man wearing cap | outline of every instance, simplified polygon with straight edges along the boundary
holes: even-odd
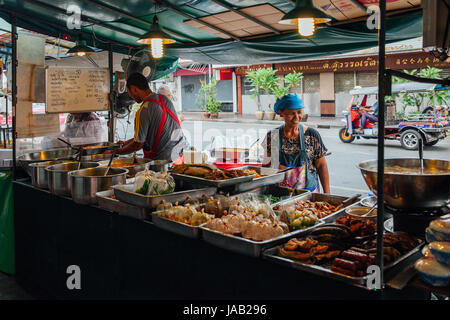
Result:
[[[133,138],[125,142],[119,141],[122,147],[114,152],[120,155],[127,154],[143,149],[145,158],[156,160],[164,160],[175,161],[183,154],[183,150],[187,147],[187,142],[182,130],[181,125],[173,105],[169,98],[164,95],[153,93],[149,87],[147,80],[141,73],[135,73],[130,75],[127,81],[127,89],[128,93],[137,103],[141,103],[140,107],[136,114],[135,123],[135,133]],[[110,153],[113,151],[108,151],[104,153]]]
[[[292,170],[286,172],[285,180],[280,184],[289,188],[306,189],[312,192],[318,192],[319,188],[319,178],[324,193],[330,193],[329,174],[325,155],[327,151],[317,130],[300,124],[303,114],[304,107],[301,100],[297,94],[289,94],[277,99],[273,110],[282,117],[285,123],[280,127],[268,132],[262,145],[265,151],[264,156],[263,166],[282,169],[292,168]]]

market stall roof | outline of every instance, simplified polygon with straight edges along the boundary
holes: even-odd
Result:
[[[377,29],[370,28],[368,8],[375,1],[363,0],[313,0],[316,6],[331,17],[332,21],[321,26],[312,39],[301,39],[293,26],[278,24],[281,17],[293,8],[294,4],[293,0],[271,0],[267,1],[253,0],[136,0],[132,1],[112,0],[34,0],[2,0],[0,7],[0,16],[10,22],[10,14],[15,14],[18,26],[26,29],[56,37],[70,36],[74,40],[80,35],[89,45],[105,50],[109,42],[113,43],[113,50],[125,54],[141,47],[135,41],[151,27],[154,14],[158,15],[160,25],[177,41],[167,51],[168,55],[185,58],[204,63],[255,63],[291,61],[309,57],[342,53],[374,46],[377,42]],[[396,0],[388,2],[387,42],[398,41],[420,36],[422,31],[420,0]],[[76,12],[81,13],[80,20],[81,30],[71,29],[70,18],[77,20]]]
[[[428,83],[410,82],[404,83],[392,84],[392,94],[398,93],[415,92],[423,92],[435,90],[439,86],[438,88],[442,88],[442,86],[437,85]],[[348,92],[352,95],[374,95],[378,94],[378,86],[374,87],[356,88]]]

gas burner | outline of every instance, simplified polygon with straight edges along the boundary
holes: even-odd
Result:
[[[403,209],[393,208],[386,205],[385,206],[386,212],[387,212],[395,216],[400,215],[419,215],[431,217],[432,216],[437,218],[443,215],[448,214],[450,213],[450,203],[445,206],[437,208],[419,209]]]
[[[421,237],[425,237],[425,230],[429,225],[431,221],[445,215],[450,214],[450,206],[448,203],[446,206],[438,208],[424,209],[399,209],[386,206],[385,205],[386,213],[392,215],[393,222],[394,223],[390,222],[385,225],[385,229],[389,229],[395,231],[403,231]]]

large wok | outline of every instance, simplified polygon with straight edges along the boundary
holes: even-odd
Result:
[[[424,166],[425,170],[436,169],[445,170],[447,173],[435,174],[388,173],[384,173],[384,198],[385,204],[393,208],[400,209],[428,209],[441,207],[447,204],[450,197],[450,161],[429,159],[424,159]],[[363,161],[358,166],[367,184],[371,191],[377,194],[377,160]],[[420,168],[420,159],[411,158],[413,159],[388,159],[384,160],[384,167],[396,165],[409,168]]]

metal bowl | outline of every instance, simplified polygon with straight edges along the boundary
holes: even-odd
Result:
[[[97,162],[105,160],[110,160],[111,154],[107,154],[99,153],[100,154],[96,154],[81,156],[81,161],[90,161]]]
[[[172,163],[172,161],[164,160],[154,160],[148,163],[148,169],[157,172],[166,172],[170,169],[169,168]]]
[[[72,160],[75,156],[76,152],[77,151],[69,148],[63,149],[56,149],[46,150],[35,152],[25,154],[18,157],[17,159],[25,171],[31,176],[32,174],[29,165],[32,163],[42,162],[56,160]]]
[[[424,159],[424,169],[439,169],[444,170],[448,173],[438,174],[418,174],[396,173],[384,173],[384,202],[391,207],[399,209],[425,209],[438,208],[446,205],[450,195],[450,161],[429,159]],[[363,161],[358,166],[366,183],[372,192],[377,193],[377,160]],[[420,159],[388,159],[384,160],[384,167],[396,165],[413,169],[420,168]]]
[[[142,158],[136,158],[137,163],[133,164],[134,157],[129,157],[131,158],[117,158],[112,161],[112,168],[124,168],[128,170],[127,178],[133,178],[139,172],[145,170],[148,166],[148,164],[153,160]],[[103,161],[99,161],[101,167],[106,166],[109,164],[109,160],[105,160]]]
[[[98,167],[96,168],[91,168],[69,172],[69,176],[71,181],[71,192],[73,201],[80,204],[90,204],[97,205],[97,200],[96,193],[102,191],[108,190],[114,185],[126,183],[126,175],[129,171],[127,169],[117,168],[110,168],[107,176],[104,176],[107,167]]]
[[[375,196],[370,196],[363,198],[360,202],[362,206],[368,207],[371,208],[375,205],[377,204],[377,197]]]
[[[363,206],[353,206],[345,209],[345,213],[349,216],[355,219],[368,220],[372,220],[370,221],[376,222],[377,218],[377,209],[374,209],[368,216],[364,217],[362,216],[367,213],[371,208]]]
[[[64,196],[71,196],[71,181],[68,175],[69,172],[81,169],[98,167],[100,163],[94,162],[81,162],[81,164],[78,162],[64,162],[66,163],[57,164],[46,167],[45,169],[47,176],[48,188],[52,194]]]
[[[48,185],[47,172],[44,170],[49,166],[66,162],[71,161],[69,160],[53,160],[55,161],[50,161],[38,162],[29,164],[29,168],[31,172],[31,174],[32,184],[36,187],[46,189],[48,189]]]

